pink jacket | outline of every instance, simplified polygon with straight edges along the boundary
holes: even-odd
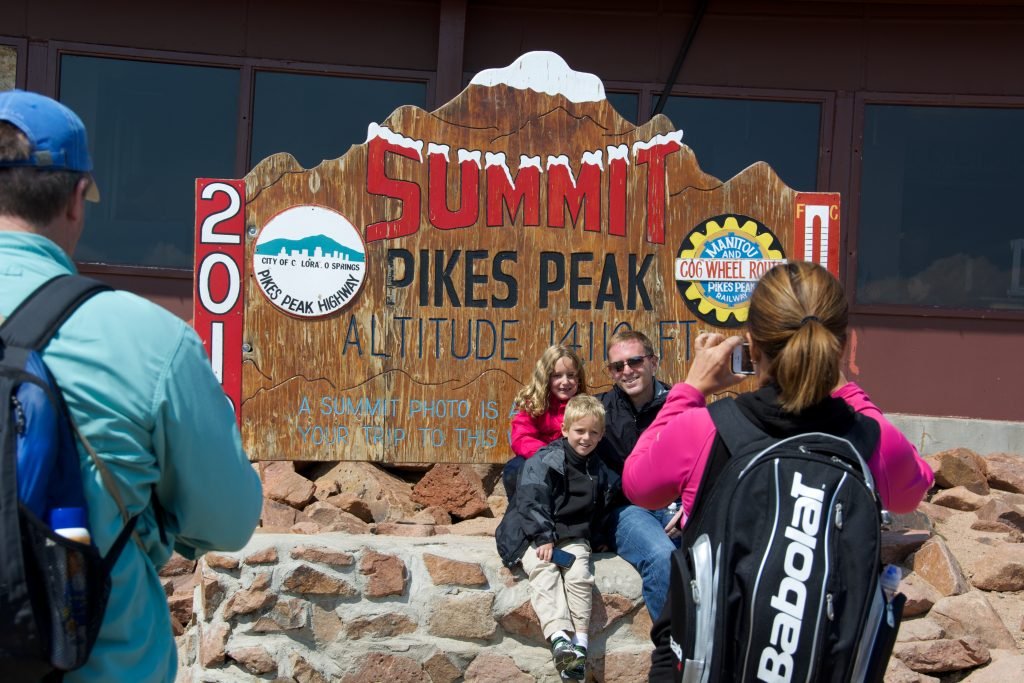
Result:
[[[530,458],[542,447],[562,436],[561,430],[563,422],[566,403],[549,395],[549,405],[548,410],[535,418],[525,411],[518,412],[511,421],[511,448],[516,455],[526,458]]]
[[[649,509],[660,508],[681,497],[685,513],[689,516],[716,433],[716,429],[707,410],[704,396],[692,386],[681,383],[674,386],[657,418],[641,436],[625,464],[623,474],[623,491],[633,503]],[[873,419],[879,424],[881,431],[879,442],[868,463],[884,506],[892,512],[903,513],[914,510],[933,483],[933,473],[906,438],[883,415],[859,386],[851,381],[833,393],[834,397],[843,399],[856,411]]]

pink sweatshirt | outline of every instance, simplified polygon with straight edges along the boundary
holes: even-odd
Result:
[[[524,411],[518,412],[511,421],[511,448],[516,455],[526,458],[532,457],[540,448],[561,437],[561,433],[566,403],[549,395],[549,405],[547,410],[536,418]]]
[[[643,433],[625,463],[623,475],[623,491],[634,504],[651,509],[660,508],[681,497],[685,514],[689,516],[716,434],[716,429],[707,410],[704,396],[692,386],[681,382],[673,387],[656,420]],[[888,421],[859,386],[851,381],[833,393],[833,397],[843,399],[856,411],[875,420],[880,426],[881,434],[878,445],[868,462],[884,507],[895,513],[911,512],[916,507],[933,483],[933,472],[901,432]]]

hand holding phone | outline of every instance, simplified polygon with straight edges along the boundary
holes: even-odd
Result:
[[[551,562],[560,567],[568,569],[572,566],[576,559],[575,555],[559,548],[553,548],[551,555]]]
[[[749,342],[745,342],[735,347],[732,352],[731,369],[734,374],[751,375],[757,374],[750,354]]]

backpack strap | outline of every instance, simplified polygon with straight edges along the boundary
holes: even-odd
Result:
[[[63,323],[86,301],[100,292],[114,290],[109,285],[94,279],[74,274],[56,276],[45,282],[30,294],[0,326],[0,335],[4,344],[25,349],[31,349],[41,353]],[[115,502],[125,525],[104,559],[108,571],[112,568],[128,539],[133,537],[140,549],[145,550],[143,543],[134,530],[139,515],[130,517],[111,474],[105,464],[79,429],[66,406],[62,406],[75,434],[99,472],[102,483]],[[166,535],[161,512],[154,485],[152,495],[161,540],[166,544]]]
[[[734,399],[730,398],[724,398],[715,401],[708,406],[708,410],[716,429],[731,457],[751,453],[759,453],[778,441],[755,425],[743,413]]]
[[[716,429],[716,436],[712,443],[711,449],[688,517],[693,520],[699,512],[706,496],[731,457],[749,452],[760,452],[777,441],[755,425],[741,412],[733,398],[724,397],[709,404],[707,409]]]
[[[97,280],[77,275],[61,275],[49,280],[35,290],[17,307],[0,327],[0,337],[6,345],[42,351],[63,323],[87,300],[99,292],[113,289],[109,286]]]

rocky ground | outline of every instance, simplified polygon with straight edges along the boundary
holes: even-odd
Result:
[[[915,513],[897,516],[892,528],[885,533],[883,560],[900,565],[903,575],[901,589],[907,597],[904,619],[885,680],[889,683],[938,682],[996,683],[1024,680],[1024,455],[994,454],[982,457],[966,449],[956,449],[927,457],[936,475],[936,487]],[[500,482],[500,465],[451,465],[383,467],[367,463],[304,463],[277,462],[259,465],[266,495],[261,531],[303,534],[337,532],[399,536],[491,535],[507,504]],[[176,633],[184,633],[196,622],[193,610],[197,567],[177,557],[162,571]],[[468,670],[451,680],[477,680]]]

